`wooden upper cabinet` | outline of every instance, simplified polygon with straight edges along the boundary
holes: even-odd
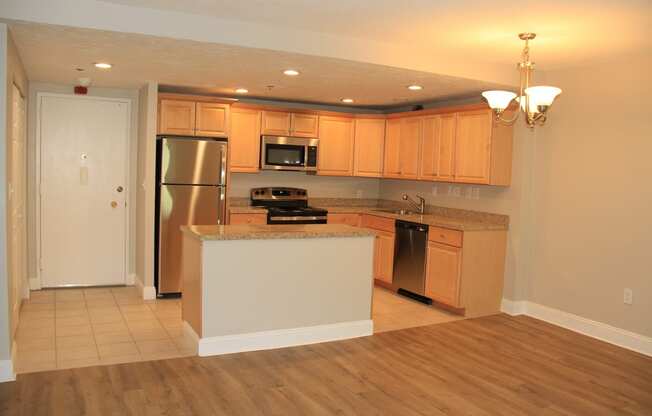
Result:
[[[400,166],[400,177],[408,179],[416,179],[418,175],[419,156],[423,126],[423,118],[411,117],[402,120],[400,131],[400,150],[399,154]]]
[[[161,99],[159,109],[159,134],[186,135],[195,135],[195,115],[196,107],[195,102],[191,101],[175,100]]]
[[[377,177],[383,176],[383,155],[385,136],[385,119],[355,119],[354,148],[354,176]]]
[[[195,134],[196,136],[219,137],[228,137],[229,112],[229,105],[225,104],[208,102],[196,102],[196,119]]]
[[[318,162],[318,174],[323,175],[348,176],[352,176],[353,172],[353,159],[354,127],[353,118],[323,116],[319,118],[319,129],[320,135],[319,139]]]
[[[460,296],[461,278],[462,248],[450,246],[429,241],[427,251],[426,279],[425,286],[425,292],[426,296],[438,301],[454,307],[461,307]]]
[[[428,116],[423,119],[423,131],[421,157],[419,173],[419,179],[436,180],[452,180],[454,176],[455,137],[456,121],[456,114],[446,114],[444,115]]]
[[[262,121],[261,134],[268,135],[289,136],[291,127],[291,114],[286,112],[268,111],[262,111]]]
[[[297,113],[293,113],[278,111],[262,111],[262,124],[261,133],[264,135],[290,136],[315,138],[319,136],[319,118],[317,114]]]
[[[492,143],[492,127],[493,123],[491,110],[480,110],[458,113],[455,143],[456,147],[455,172],[455,181],[467,183],[490,184],[490,171]]]
[[[319,125],[318,121],[319,119],[318,115],[313,114],[291,113],[291,118],[290,135],[297,137],[305,137],[314,138],[319,137]]]
[[[231,172],[257,172],[259,169],[260,145],[261,117],[261,111],[239,108],[234,108],[231,112],[231,121],[229,143],[229,164]]]
[[[390,178],[400,178],[401,172],[400,156],[401,148],[401,119],[388,119],[386,122],[386,128],[384,150],[383,176]]]

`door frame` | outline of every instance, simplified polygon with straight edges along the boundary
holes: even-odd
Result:
[[[41,194],[41,146],[42,142],[41,119],[42,99],[48,97],[71,98],[86,101],[93,100],[119,102],[127,105],[128,119],[124,152],[126,159],[124,174],[126,192],[125,211],[125,228],[124,232],[125,244],[123,271],[123,281],[126,286],[129,282],[128,271],[129,255],[131,248],[129,233],[131,226],[130,204],[132,200],[131,179],[131,163],[130,144],[132,133],[133,116],[132,111],[132,98],[119,98],[90,95],[80,95],[60,93],[36,92],[36,120],[34,161],[35,165],[35,187],[33,195],[35,202],[36,254],[35,262],[36,276],[36,284],[30,289],[35,290],[42,288],[42,243]],[[56,287],[74,287],[69,284]]]

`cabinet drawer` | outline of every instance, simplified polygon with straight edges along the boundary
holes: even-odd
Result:
[[[230,225],[249,224],[267,224],[267,214],[250,214],[238,213],[230,214]]]
[[[330,224],[344,224],[353,226],[358,227],[360,224],[360,214],[340,213],[336,213],[330,214],[329,212],[327,222]]]
[[[457,247],[462,247],[462,232],[460,231],[443,228],[432,226],[429,227],[428,237],[429,241],[445,244]]]
[[[393,233],[395,232],[395,221],[394,219],[375,216],[374,215],[364,214],[361,219],[361,227],[370,228],[378,230],[385,231]]]

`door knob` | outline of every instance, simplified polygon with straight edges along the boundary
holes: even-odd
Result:
[[[122,186],[118,186],[116,189],[116,191],[120,193],[123,192],[124,188]]]
[[[112,208],[116,208],[118,205],[119,204],[115,201],[111,201],[110,205],[111,205]]]

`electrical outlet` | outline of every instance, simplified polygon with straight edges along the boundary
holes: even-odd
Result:
[[[438,189],[437,185],[433,185],[432,190],[432,195],[435,196],[438,194]]]
[[[453,196],[458,197],[462,196],[461,195],[461,187],[457,186],[453,186]]]
[[[360,199],[361,198],[363,197],[363,191],[361,190],[357,190],[356,193],[356,198]]]
[[[624,291],[624,296],[623,300],[624,304],[628,304],[629,305],[633,304],[633,293],[632,289],[628,288],[625,288]]]
[[[480,198],[480,188],[478,187],[473,187],[472,190],[472,198],[475,200],[479,200]]]
[[[450,185],[448,187],[448,192],[447,192],[449,196],[452,195],[453,195],[453,187],[454,186]]]
[[[473,197],[473,189],[471,187],[467,187],[466,189],[465,187],[465,198],[468,199],[472,199]]]

